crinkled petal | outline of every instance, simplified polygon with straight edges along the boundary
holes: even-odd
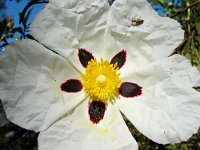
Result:
[[[44,44],[48,47],[54,50],[63,56],[65,56],[69,53],[80,48],[85,48],[89,50],[94,50],[96,54],[104,49],[103,39],[106,26],[106,22],[109,5],[107,0],[72,0],[68,1],[64,0],[59,1],[55,0],[51,0],[44,9],[37,16],[33,22],[31,26],[31,33],[36,39]]]
[[[200,93],[193,89],[192,87],[200,85],[200,73],[196,68],[192,67],[188,60],[182,56],[178,55],[174,56],[150,65],[140,70],[135,70],[135,73],[129,74],[129,77],[123,79],[129,81],[138,83],[142,88],[142,95],[137,97],[127,99],[122,97],[120,101],[117,101],[117,105],[119,105],[119,108],[127,117],[139,131],[149,138],[158,143],[164,144],[171,143],[175,143],[187,140],[193,134],[197,132],[200,125]]]
[[[139,68],[133,68],[131,63],[125,63],[127,64],[122,67],[121,75],[120,76],[122,80],[131,82],[135,82],[139,84],[140,86],[145,87],[149,87],[154,85],[168,78],[171,78],[178,83],[181,83],[183,86],[188,87],[196,87],[200,86],[200,74],[197,68],[196,68],[192,66],[190,61],[183,56],[177,54],[162,60],[154,62]]]
[[[127,55],[132,55],[136,61],[141,58],[139,66],[142,66],[144,62],[143,60],[144,58],[147,64],[150,61],[157,60],[161,60],[166,57],[170,55],[179,44],[180,44],[184,37],[184,32],[181,28],[181,25],[175,20],[165,17],[161,17],[152,9],[151,5],[146,2],[146,0],[116,0],[111,7],[108,16],[107,29],[105,41],[105,49],[111,50],[106,52],[110,53],[115,54],[115,51],[110,51],[115,50],[119,51],[123,49],[127,50]],[[133,25],[131,20],[140,20],[138,19],[145,21],[140,25]]]
[[[76,108],[72,115],[62,119],[54,124],[49,128],[47,130],[40,133],[38,141],[39,141],[39,149],[46,150],[62,150],[67,148],[69,150],[94,150],[92,149],[99,150],[137,150],[137,143],[131,135],[119,111],[110,104],[107,108],[105,112],[104,118],[97,124],[93,124],[89,119],[88,110],[88,103],[89,102],[85,101]]]
[[[40,44],[32,40],[24,40],[15,42],[8,46],[5,51],[0,57],[0,97],[2,101],[6,114],[9,120],[18,125],[27,129],[38,131],[44,130],[50,125],[58,119],[70,111],[74,107],[83,100],[85,96],[83,92],[80,92],[76,94],[68,93],[61,91],[60,87],[67,79],[74,78],[79,79],[80,77],[79,73],[64,59],[58,55],[48,50]]]

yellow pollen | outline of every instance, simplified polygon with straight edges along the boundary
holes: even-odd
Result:
[[[96,100],[100,100],[105,102],[106,103],[109,101],[114,101],[115,99],[119,94],[118,90],[120,85],[121,80],[119,78],[120,73],[118,73],[118,71],[117,64],[113,65],[114,64],[110,64],[110,62],[106,60],[105,61],[101,59],[100,61],[96,61],[96,59],[91,59],[93,60],[89,61],[87,66],[85,69],[85,73],[81,75],[82,81],[83,86],[85,91],[89,96],[91,99]]]

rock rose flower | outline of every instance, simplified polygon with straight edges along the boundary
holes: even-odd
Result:
[[[40,150],[87,150],[91,149],[102,150],[134,150],[138,148],[137,144],[128,129],[120,113],[121,111],[139,131],[152,140],[160,144],[174,143],[186,140],[198,130],[200,122],[200,93],[192,88],[200,85],[200,73],[185,57],[178,55],[170,55],[183,39],[184,33],[179,23],[173,19],[159,17],[145,0],[116,0],[111,7],[106,0],[51,0],[47,6],[39,14],[31,25],[31,33],[36,40],[27,40],[17,41],[9,45],[0,57],[0,93],[5,111],[9,120],[22,127],[39,132],[38,143]]]

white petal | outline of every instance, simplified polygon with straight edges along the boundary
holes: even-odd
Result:
[[[104,32],[106,25],[107,14],[109,7],[109,3],[105,0],[78,0],[80,1],[75,0],[67,1],[61,0],[63,1],[51,0],[44,10],[41,11],[33,22],[31,26],[31,34],[38,40],[44,44],[48,47],[56,51],[60,54],[64,56],[68,55],[73,49],[77,50],[79,48],[85,48],[89,50],[93,50],[98,53],[98,52],[103,50],[103,45],[104,47],[103,40]]]
[[[121,115],[118,110],[111,105],[107,107],[104,118],[98,124],[94,124],[89,120],[88,109],[88,102],[86,101],[79,105],[72,114],[72,115],[62,119],[53,125],[45,131],[41,132],[38,139],[39,143],[39,149],[42,150],[62,150],[66,148],[69,150],[94,150],[92,149],[99,150],[137,150],[137,144],[131,135]]]
[[[184,57],[185,56],[178,55],[174,55],[172,56],[162,60],[151,63],[142,67],[137,68],[133,68],[133,63],[129,63],[132,61],[134,61],[133,58],[130,58],[130,61],[126,60],[129,61],[120,69],[121,73],[121,79],[125,81],[135,82],[139,84],[141,86],[146,88],[154,85],[168,78],[170,78],[174,80],[174,82],[181,83],[181,86],[182,85],[186,87],[196,87],[200,86],[200,73],[197,68],[193,67],[192,66],[189,60]]]
[[[163,61],[155,63],[135,72],[135,74],[132,72],[129,77],[125,78],[127,81],[134,82],[138,84],[143,87],[142,95],[134,98],[127,99],[123,98],[117,103],[120,109],[134,125],[136,128],[146,136],[156,142],[164,144],[171,143],[175,143],[187,140],[193,134],[197,132],[200,125],[200,93],[191,88],[200,84],[200,73],[196,68],[192,67],[188,60],[178,55],[176,55]]]
[[[67,80],[72,78],[75,79],[79,79],[80,77],[79,73],[64,59],[58,55],[48,50],[44,47],[36,42],[32,40],[24,40],[15,42],[6,48],[5,52],[0,56],[0,97],[2,101],[7,116],[9,120],[18,125],[27,129],[38,131],[45,129],[55,121],[71,110],[75,106],[85,97],[83,92],[76,94],[69,94],[60,90],[60,85]]]
[[[146,58],[148,64],[148,60],[157,60],[162,59],[170,55],[173,51],[181,42],[184,37],[184,33],[179,23],[173,19],[161,17],[157,14],[145,0],[116,0],[111,7],[108,16],[108,27],[105,46],[106,50],[120,50],[124,49],[128,51],[129,55],[133,55],[135,59],[139,59],[142,55],[141,64],[140,66],[143,65],[143,58]],[[133,25],[131,20],[135,20],[140,19],[144,20],[143,24],[135,26]]]

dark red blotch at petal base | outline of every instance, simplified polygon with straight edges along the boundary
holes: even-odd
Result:
[[[119,69],[125,64],[126,58],[126,52],[127,51],[123,50],[122,51],[116,54],[112,59],[110,63],[114,65],[117,61],[117,66]]]
[[[61,85],[61,90],[67,92],[73,92],[71,93],[76,92],[77,92],[81,91],[82,87],[83,87],[80,81],[75,79],[71,79],[69,80],[68,80],[62,84]]]
[[[133,97],[138,96],[142,94],[142,87],[141,87],[138,85],[134,83],[129,82],[126,82],[122,83],[119,89],[119,92],[122,96],[127,97]]]
[[[79,49],[78,56],[80,61],[83,66],[83,67],[87,67],[89,61],[93,59],[94,59],[93,55],[89,52],[84,49],[80,48],[82,49]]]
[[[93,100],[89,105],[89,109],[88,110],[89,116],[91,121],[96,124],[100,122],[99,121],[103,119],[106,108],[106,106],[104,102],[100,101]]]

